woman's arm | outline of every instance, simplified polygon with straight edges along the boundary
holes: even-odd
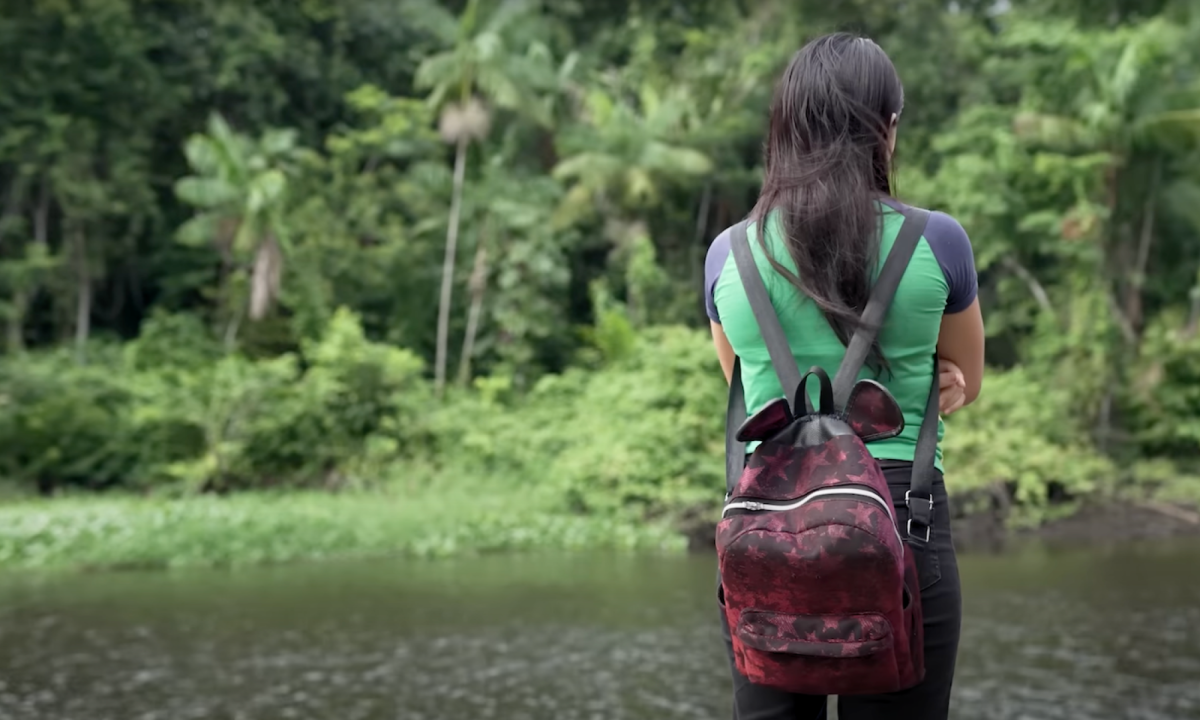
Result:
[[[951,361],[943,357],[938,357],[939,371],[939,412],[944,416],[950,415],[963,407],[965,400],[965,381],[961,369]]]
[[[925,230],[925,237],[943,272],[947,285],[947,298],[940,326],[937,348],[941,369],[940,385],[944,396],[941,403],[942,414],[948,414],[975,401],[980,391],[984,369],[984,329],[978,298],[978,280],[971,243],[961,224],[946,213],[932,212]]]
[[[714,321],[710,321],[714,345],[723,371],[728,385],[732,380],[732,374],[735,361],[735,354],[726,336],[720,323]]]
[[[938,352],[940,360],[940,412],[944,415],[949,415],[976,400],[982,383],[984,346],[982,317],[977,300],[963,312],[944,316],[939,337]],[[727,383],[731,383],[735,354],[719,322],[710,322],[714,346]],[[964,362],[968,370],[963,369]]]
[[[984,350],[985,346],[984,327],[978,298],[975,298],[968,307],[960,312],[944,315],[941,323],[937,348],[939,357],[953,364],[961,376],[963,399],[960,407],[973,403],[978,397],[981,387],[984,370]],[[944,366],[943,371],[953,369]]]

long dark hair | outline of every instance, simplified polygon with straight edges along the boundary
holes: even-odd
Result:
[[[893,63],[874,41],[845,33],[834,33],[813,40],[796,53],[778,83],[770,111],[769,134],[765,149],[765,176],[761,194],[752,214],[762,228],[769,214],[778,211],[787,250],[799,273],[792,273],[768,251],[772,266],[817,304],[844,345],[848,342],[871,291],[871,272],[880,258],[880,197],[892,195],[889,137],[893,115],[898,117],[903,107],[903,89]],[[887,366],[877,341],[867,362],[878,372]],[[758,237],[767,249],[762,231]]]

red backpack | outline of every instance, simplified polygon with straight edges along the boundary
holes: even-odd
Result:
[[[728,622],[737,670],[753,683],[795,693],[817,695],[889,694],[918,684],[924,677],[923,626],[915,551],[928,542],[932,515],[933,462],[937,444],[938,390],[936,368],[917,447],[911,487],[905,496],[907,523],[901,526],[881,467],[865,444],[898,435],[905,425],[900,406],[883,385],[871,380],[855,381],[926,224],[928,212],[910,209],[863,312],[863,327],[854,333],[833,382],[820,367],[800,374],[751,252],[744,221],[732,230],[732,249],[740,276],[782,387],[790,395],[769,404],[746,421],[739,361],[731,384],[727,434],[727,496],[716,539],[721,580],[720,599]],[[819,381],[819,406],[814,408],[807,392],[809,379]],[[743,442],[762,441],[746,461]]]

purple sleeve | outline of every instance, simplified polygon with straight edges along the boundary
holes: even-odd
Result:
[[[930,216],[924,235],[950,287],[944,314],[954,314],[965,310],[975,301],[978,290],[978,281],[971,244],[966,232],[958,221],[945,213],[933,212]]]
[[[705,274],[704,281],[705,305],[708,316],[714,322],[720,323],[720,319],[715,303],[714,293],[717,282],[731,252],[730,233],[728,229],[716,237],[710,246],[705,261]]]

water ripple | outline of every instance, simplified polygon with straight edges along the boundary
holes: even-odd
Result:
[[[714,622],[711,558],[591,561],[543,560],[536,564],[494,558],[418,571],[380,573],[378,567],[285,570],[237,575],[87,577],[0,591],[0,717],[4,720],[269,720],[278,719],[399,720],[677,720],[729,717],[729,681]],[[1178,568],[1200,566],[1200,551],[1176,560],[1138,561],[1138,583],[1111,586],[1105,579],[1129,570],[1118,558],[1069,558],[1031,564],[1016,558],[963,558],[966,613],[953,716],[973,720],[1200,720],[1200,579]]]

